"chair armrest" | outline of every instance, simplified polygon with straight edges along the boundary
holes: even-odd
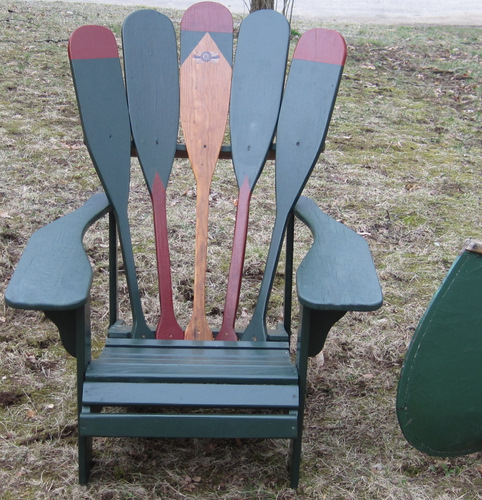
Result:
[[[93,196],[81,207],[75,211],[60,218],[35,232],[30,239],[27,245],[5,292],[6,304],[14,308],[49,311],[61,311],[75,309],[85,304],[88,298],[92,279],[92,272],[89,260],[83,247],[82,238],[88,227],[110,210],[109,200],[102,192]]]
[[[300,265],[297,272],[297,285],[298,299],[303,306],[316,310],[335,311],[369,311],[378,309],[382,305],[383,299],[382,293],[369,248],[363,237],[327,215],[321,211],[315,202],[305,197],[300,197],[295,209],[295,215],[308,226],[313,234],[314,241],[312,246]]]

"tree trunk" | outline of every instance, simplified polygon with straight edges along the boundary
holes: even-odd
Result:
[[[274,0],[251,0],[250,5],[250,12],[252,12],[263,9],[274,9]]]

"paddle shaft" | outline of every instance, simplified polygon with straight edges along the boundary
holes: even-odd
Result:
[[[166,190],[159,177],[160,176],[156,176],[153,185],[153,189],[151,193],[151,198],[153,209],[158,277],[159,292],[161,312],[157,326],[155,335],[157,339],[184,339],[184,331],[179,325],[176,319],[173,306],[172,287],[171,266],[169,250],[166,205]]]
[[[151,329],[146,323],[142,307],[138,285],[135,263],[132,247],[131,234],[129,228],[128,214],[126,204],[126,210],[120,209],[118,206],[114,208],[118,225],[118,231],[127,282],[132,314],[132,329],[131,336],[134,338],[138,337],[145,338],[153,337]]]
[[[238,338],[235,332],[235,322],[240,293],[248,227],[249,217],[249,208],[252,191],[250,188],[247,178],[239,190],[233,243],[233,247],[224,309],[222,326],[215,340],[232,341],[236,341]]]

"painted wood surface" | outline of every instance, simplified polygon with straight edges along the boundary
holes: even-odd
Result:
[[[224,137],[228,112],[232,71],[231,65],[225,54],[232,53],[232,19],[230,13],[224,6],[211,2],[204,2],[195,5],[186,11],[181,22],[180,109],[183,132],[191,164],[196,180],[197,193],[196,206],[196,229],[193,315],[185,332],[185,339],[209,340],[213,338],[205,313],[205,296],[207,257],[209,195],[212,178]],[[222,37],[222,46],[218,45],[213,36],[216,32],[226,36]]]
[[[85,411],[79,415],[79,431],[82,436],[114,436],[146,437],[201,438],[220,438],[231,439],[238,438],[242,439],[247,438],[272,439],[283,438],[287,439],[296,437],[298,432],[297,411],[292,411],[286,414],[258,414],[240,415],[223,413],[206,415],[184,414],[166,414],[92,413]],[[295,484],[291,481],[291,487],[296,488]]]
[[[193,406],[245,408],[266,408],[269,402],[271,408],[296,408],[298,404],[298,388],[297,384],[287,385],[277,385],[255,384],[244,385],[212,384],[205,384],[200,392],[198,383],[185,383],[179,384],[163,383],[109,382],[85,382],[84,387],[84,393],[83,400],[85,404],[102,406],[149,405],[188,407]]]
[[[31,236],[5,292],[6,304],[12,307],[31,310],[71,310],[81,306],[87,302],[92,282],[92,272],[90,263],[82,243],[82,238],[86,229],[109,210],[109,202],[103,193],[92,196],[85,204],[75,211],[62,217],[38,230]]]
[[[283,240],[288,217],[296,202],[317,160],[325,140],[346,56],[346,45],[342,36],[337,31],[315,28],[304,33],[300,39],[295,50],[283,99],[278,122],[276,148],[276,217],[264,274],[260,289],[258,301],[251,321],[242,337],[245,340],[263,340],[267,337],[266,320],[266,310]],[[324,44],[336,51],[336,55],[325,56]]]
[[[302,196],[296,205],[295,210],[296,216],[309,227],[314,237],[312,246],[298,268],[296,281],[298,298],[302,305],[313,309],[329,311],[370,311],[378,309],[382,305],[383,297],[370,250],[364,238],[351,229],[322,212],[313,200]]]
[[[166,191],[175,155],[179,124],[179,81],[176,37],[173,25],[169,18],[157,11],[145,9],[135,12],[126,18],[122,32],[125,74],[132,133],[139,159],[150,194],[153,208],[160,303],[160,316],[156,330],[156,339],[182,339],[185,333],[176,320],[173,306],[171,268],[169,252],[166,206]]]
[[[230,127],[233,163],[239,189],[232,253],[222,325],[216,339],[234,341],[238,339],[235,330],[235,322],[240,292],[248,226],[250,200],[255,185],[265,163],[273,137],[278,117],[285,74],[290,32],[288,23],[283,15],[271,10],[263,10],[250,14],[241,24],[236,50],[230,108]]]
[[[466,249],[454,262],[443,282],[431,301],[414,334],[405,358],[400,377],[397,398],[397,414],[402,431],[408,441],[421,452],[436,456],[456,456],[482,451],[482,254]]]
[[[76,30],[69,39],[69,54],[72,72],[85,140],[91,157],[116,216],[121,244],[122,254],[125,266],[133,319],[132,336],[151,337],[152,333],[145,320],[140,299],[130,233],[127,208],[129,195],[131,134],[124,83],[117,48],[117,43],[112,31],[100,26],[85,26]]]

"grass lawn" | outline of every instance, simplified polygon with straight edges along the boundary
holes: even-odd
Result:
[[[289,489],[285,463],[288,443],[260,440],[243,442],[191,440],[94,439],[95,467],[88,487],[77,485],[75,361],[64,352],[54,327],[39,314],[0,307],[0,499],[80,498],[84,499],[167,498],[241,498],[394,499],[482,499],[482,453],[450,459],[428,457],[408,446],[400,432],[395,415],[395,393],[403,357],[414,330],[429,301],[467,238],[482,239],[481,86],[481,28],[440,26],[392,26],[322,23],[323,27],[340,30],[348,43],[348,57],[325,150],[305,190],[326,212],[366,237],[372,251],[386,300],[379,312],[348,314],[330,333],[322,360],[313,360],[310,366],[300,487],[297,493]],[[88,23],[109,26],[119,38],[122,21],[134,8],[86,4],[3,1],[0,7],[0,285],[1,296],[32,231],[81,205],[100,185],[83,143],[67,55],[67,38],[75,28]],[[182,325],[189,319],[192,302],[192,257],[187,263],[180,256],[192,253],[195,181],[186,160],[176,161],[168,193],[176,313]],[[220,162],[213,181],[209,262],[210,284],[207,295],[213,327],[219,324],[228,259],[222,241],[231,234],[235,211],[236,184],[230,164]],[[268,165],[254,193],[251,229],[241,301],[241,323],[246,322],[253,308],[273,215],[273,165]],[[144,308],[150,322],[155,323],[158,312],[152,224],[147,193],[134,160],[131,215],[135,227],[134,238]],[[94,351],[100,350],[107,321],[106,296],[107,265],[105,221],[100,221],[85,239],[95,273],[92,299]],[[299,258],[311,244],[308,233],[299,232]],[[269,316],[270,322],[278,320],[279,295],[274,294]],[[292,30],[302,33],[316,24],[297,20]],[[182,12],[165,11],[178,25]],[[120,307],[129,314],[125,298]]]

